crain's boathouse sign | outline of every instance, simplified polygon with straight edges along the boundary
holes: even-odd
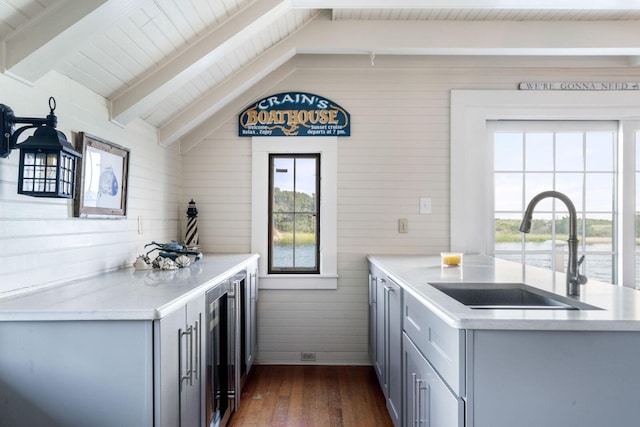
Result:
[[[298,92],[289,92],[272,95],[261,100],[245,109],[239,116],[239,136],[350,136],[350,115],[339,105],[325,98],[313,94]]]

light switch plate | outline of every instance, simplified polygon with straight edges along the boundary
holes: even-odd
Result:
[[[420,214],[430,214],[432,213],[431,204],[431,198],[425,197],[421,197],[419,203],[420,201]]]
[[[408,220],[405,218],[402,218],[398,219],[398,233],[408,233]]]

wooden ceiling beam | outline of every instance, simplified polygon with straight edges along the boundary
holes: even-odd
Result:
[[[317,14],[305,24],[305,25],[266,51],[234,74],[179,114],[159,128],[159,141],[161,145],[169,145],[178,140],[183,135],[198,126],[237,97],[295,56],[297,42],[301,36],[305,40],[304,34],[310,32],[316,33],[313,28],[320,22],[327,19],[326,14]]]
[[[619,1],[605,0],[528,0],[524,2],[520,0],[395,0],[391,1],[387,0],[292,0],[293,8],[317,9],[321,8],[332,9],[400,9],[413,8],[440,9],[513,9],[542,10],[602,10],[606,11],[625,10],[640,10],[640,1],[636,0]]]
[[[288,61],[273,71],[259,82],[261,84],[255,84],[242,93],[237,97],[233,99],[214,115],[204,122],[190,131],[180,139],[180,148],[182,153],[185,153],[208,137],[230,120],[234,120],[242,109],[252,102],[270,93],[273,88],[294,72],[296,68],[292,61]]]
[[[242,9],[220,25],[186,48],[181,50],[169,60],[153,70],[135,84],[110,99],[111,103],[111,119],[117,123],[124,124],[144,114],[190,80],[214,64],[217,60],[233,51],[255,34],[290,10],[290,0],[259,0]]]
[[[230,79],[160,129],[161,144],[170,144],[177,140],[188,141],[188,147],[197,144],[195,138],[205,138],[214,128],[211,121],[218,122],[217,112],[227,105],[231,105],[238,96],[247,99],[248,92],[243,93],[237,86],[255,85],[265,73],[260,70],[272,70],[296,54],[358,54],[367,55],[374,53],[385,55],[459,55],[530,56],[615,56],[640,55],[640,29],[635,22],[614,21],[584,22],[534,22],[484,21],[470,22],[438,21],[426,23],[417,21],[388,22],[370,21],[332,21],[328,12],[317,14],[314,20],[239,71]],[[482,39],[476,34],[483,34]]]
[[[553,56],[558,55],[579,56],[623,56],[640,55],[640,26],[634,21],[428,21],[331,21],[327,20],[314,27],[315,34],[305,33],[305,39],[297,37],[297,53],[324,54],[354,54],[370,52],[377,54],[429,55],[514,55]]]
[[[64,0],[44,10],[44,12],[9,34],[3,41],[4,56],[3,67],[5,73],[28,83],[33,83],[57,65],[64,58],[78,48],[128,15],[134,10],[140,7],[145,0]]]

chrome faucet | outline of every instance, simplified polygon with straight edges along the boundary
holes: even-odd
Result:
[[[576,296],[580,295],[580,289],[579,285],[587,282],[588,278],[578,272],[579,266],[584,260],[584,254],[578,261],[577,252],[578,241],[577,234],[577,216],[575,207],[571,200],[564,194],[556,191],[545,191],[533,197],[527,207],[522,221],[519,230],[524,233],[530,233],[533,211],[538,202],[545,198],[552,197],[559,199],[567,206],[569,213],[569,225],[568,252],[569,250],[566,278],[566,283],[567,295],[572,296]]]

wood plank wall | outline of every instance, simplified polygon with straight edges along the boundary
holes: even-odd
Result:
[[[54,284],[130,265],[143,250],[144,244],[152,240],[165,241],[178,238],[180,229],[179,215],[185,215],[187,205],[180,199],[181,179],[181,167],[179,147],[161,148],[157,142],[157,130],[141,121],[135,121],[123,128],[110,122],[106,100],[53,71],[48,74],[31,87],[0,74],[0,102],[11,107],[16,116],[45,117],[48,113],[48,97],[55,96],[57,103],[58,128],[71,140],[73,132],[86,132],[131,149],[128,201],[128,216],[124,219],[90,219],[73,217],[73,202],[65,199],[36,198],[17,194],[18,162],[18,150],[14,150],[7,159],[0,159],[0,296],[34,287]],[[142,234],[138,234],[138,217],[142,218]]]
[[[338,289],[329,291],[263,290],[259,302],[259,363],[300,363],[300,352],[315,352],[319,364],[367,364],[367,266],[365,258],[368,253],[404,254],[436,254],[449,247],[449,94],[452,89],[516,89],[520,81],[637,81],[637,70],[618,63],[564,59],[504,59],[498,67],[492,59],[470,58],[429,58],[413,59],[378,56],[372,68],[368,54],[361,57],[336,56],[297,57],[297,72],[264,95],[295,90],[318,94],[333,100],[349,111],[352,119],[352,137],[338,139]],[[241,252],[250,251],[251,139],[237,137],[237,123],[235,117],[203,142],[183,154],[184,192],[187,198],[193,197],[198,202],[201,245],[206,251]],[[419,197],[431,197],[433,214],[419,215]],[[409,233],[397,233],[398,218],[407,218]]]

